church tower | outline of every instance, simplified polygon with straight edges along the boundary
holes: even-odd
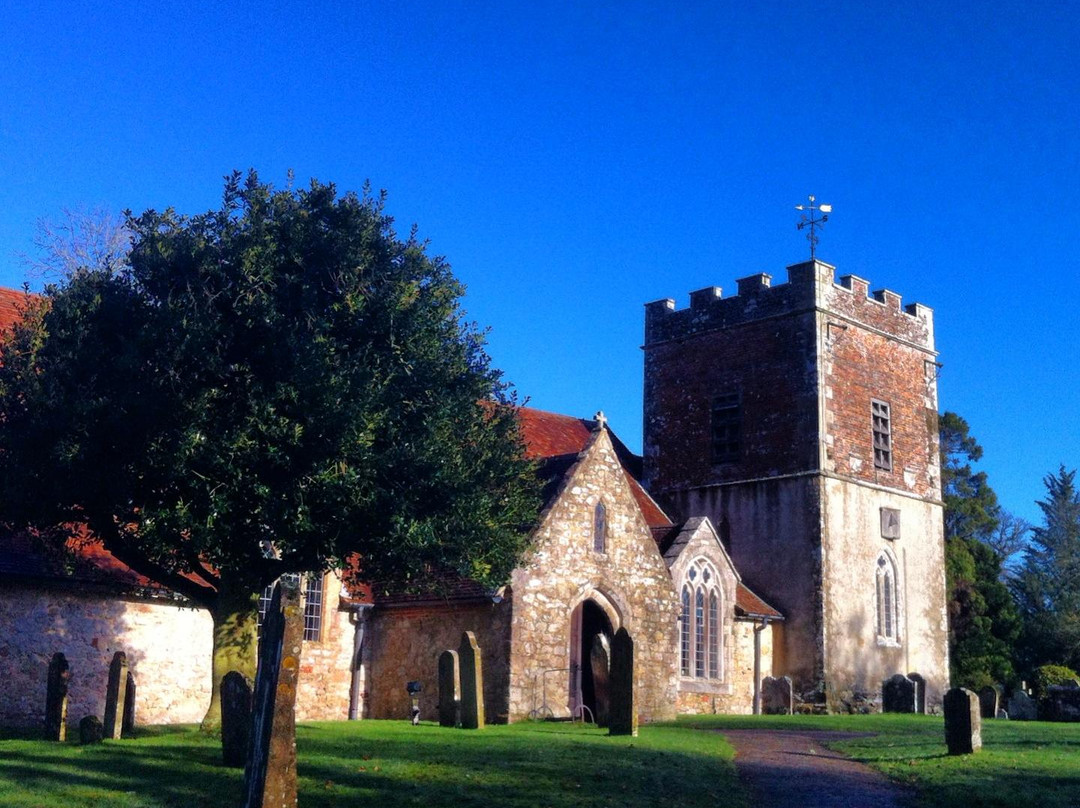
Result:
[[[880,696],[881,681],[897,673],[917,673],[926,680],[927,705],[938,702],[949,683],[943,530],[937,426],[936,356],[931,309],[916,303],[901,307],[900,296],[885,289],[869,295],[867,281],[848,274],[835,283],[833,266],[814,260],[788,267],[788,283],[772,285],[766,273],[737,280],[737,295],[725,298],[715,286],[690,293],[690,308],[677,310],[671,298],[646,304],[644,394],[644,473],[649,492],[681,518],[709,516],[746,583],[784,613],[782,653],[773,668],[792,676],[796,692],[839,711]]]

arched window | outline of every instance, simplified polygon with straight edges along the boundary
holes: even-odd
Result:
[[[684,677],[722,679],[723,620],[721,614],[722,596],[715,571],[705,559],[697,559],[687,571],[681,593],[680,649],[681,673]]]
[[[720,674],[719,665],[719,622],[718,597],[715,589],[709,594],[709,603],[708,620],[710,629],[708,633],[708,675],[713,678],[719,678]]]
[[[691,621],[690,598],[690,590],[688,586],[684,586],[682,590],[681,603],[681,670],[683,676],[690,676],[691,666]]]
[[[600,553],[606,553],[606,534],[607,530],[606,515],[606,508],[602,502],[598,502],[595,507],[594,514],[594,524],[593,537],[594,551]]]
[[[876,568],[877,632],[879,642],[892,644],[899,643],[899,607],[897,593],[897,577],[894,563],[887,553],[882,553],[878,558]]]
[[[705,653],[706,653],[705,640],[707,629],[706,616],[704,606],[704,590],[699,586],[696,592],[694,616],[695,620],[695,677],[706,678]]]

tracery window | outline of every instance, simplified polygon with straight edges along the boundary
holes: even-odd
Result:
[[[876,568],[877,622],[877,633],[879,642],[887,644],[898,644],[900,640],[899,629],[899,607],[897,593],[897,578],[895,566],[890,556],[886,553],[882,553],[878,558]]]
[[[595,552],[602,553],[606,553],[607,520],[606,522],[606,508],[602,502],[598,502],[595,507],[594,511],[593,548]]]
[[[705,559],[698,559],[688,569],[681,591],[680,648],[680,668],[682,676],[706,679],[722,679],[723,622],[720,609],[722,597],[717,576],[711,565]]]

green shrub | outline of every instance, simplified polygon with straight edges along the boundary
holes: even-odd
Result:
[[[1076,680],[1080,680],[1080,675],[1070,668],[1062,665],[1044,665],[1035,669],[1031,683],[1034,697],[1039,699],[1045,696],[1050,686],[1064,684]]]

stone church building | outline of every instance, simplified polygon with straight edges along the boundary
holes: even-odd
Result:
[[[869,296],[866,282],[850,275],[834,283],[832,267],[816,261],[788,267],[788,283],[772,286],[767,274],[741,279],[735,296],[724,298],[716,287],[692,293],[688,310],[666,299],[646,306],[644,458],[634,456],[599,415],[590,420],[521,408],[521,433],[544,481],[545,503],[524,558],[506,585],[492,593],[466,580],[438,580],[423,594],[345,588],[336,573],[305,578],[305,634],[297,707],[300,720],[408,717],[407,681],[421,681],[421,715],[435,717],[437,655],[473,630],[483,654],[485,714],[493,721],[595,715],[594,650],[624,626],[634,640],[637,707],[642,721],[667,719],[679,712],[751,712],[757,675],[790,675],[802,700],[834,710],[854,709],[878,697],[881,681],[896,673],[918,673],[927,681],[927,703],[936,704],[948,682],[942,523],[937,439],[936,358],[931,311],[885,290]],[[207,615],[141,577],[95,546],[75,545],[62,566],[11,537],[0,543],[0,725],[40,724],[45,703],[45,672],[53,652],[65,652],[72,669],[70,717],[102,712],[108,664],[114,650],[125,650],[137,683],[137,719],[144,723],[197,722],[209,703],[210,621]],[[11,323],[13,291],[0,294],[0,324]]]

